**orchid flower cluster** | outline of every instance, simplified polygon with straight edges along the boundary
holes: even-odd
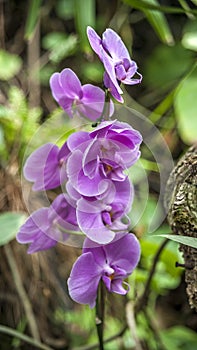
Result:
[[[129,232],[130,221],[128,215],[131,209],[134,196],[133,186],[126,172],[140,157],[141,134],[126,123],[111,119],[114,111],[114,105],[111,99],[108,104],[110,108],[106,108],[106,95],[111,96],[119,102],[123,103],[121,83],[133,85],[141,82],[142,77],[137,71],[137,65],[130,57],[126,48],[120,37],[111,29],[106,29],[101,39],[92,28],[88,27],[87,34],[91,46],[102,62],[105,69],[104,78],[105,92],[100,88],[90,84],[82,85],[76,74],[69,67],[58,73],[54,73],[49,81],[53,97],[71,118],[75,114],[97,122],[97,126],[89,132],[81,130],[71,134],[60,148],[56,144],[50,143],[45,144],[33,152],[26,161],[24,168],[24,175],[27,180],[33,182],[33,191],[44,191],[62,187],[62,193],[56,197],[49,207],[41,208],[32,213],[20,229],[17,238],[18,242],[25,244],[29,242],[28,254],[51,248],[56,245],[58,241],[66,242],[71,235],[80,233],[85,235],[82,254],[74,264],[68,282],[69,294],[74,301],[94,307],[96,303],[98,285],[102,281],[109,292],[113,292],[124,295],[128,292],[130,286],[124,281],[132,272],[140,259],[140,245],[135,235]]]

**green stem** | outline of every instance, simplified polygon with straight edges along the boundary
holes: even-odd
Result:
[[[107,117],[107,121],[108,120],[110,119],[109,114],[110,116],[110,96],[108,88],[105,92],[105,102],[103,111],[102,116],[104,116],[105,121],[106,120],[105,113]]]
[[[103,121],[104,120],[109,120],[109,119],[108,115],[109,117],[110,107],[110,95],[108,89],[105,89],[105,101],[102,113],[98,121],[99,122]],[[105,116],[106,114],[107,118]]]
[[[98,288],[98,291],[96,305],[96,321],[97,333],[99,341],[99,350],[104,350],[103,334],[104,326],[104,319],[105,301],[105,292],[103,283],[101,281]]]

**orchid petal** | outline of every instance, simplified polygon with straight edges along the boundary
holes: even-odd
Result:
[[[72,151],[73,151],[78,148],[80,148],[80,152],[81,150],[82,152],[86,149],[87,145],[87,143],[90,139],[89,133],[84,131],[79,131],[70,135],[67,141],[68,148]]]
[[[56,245],[57,241],[47,236],[48,232],[50,224],[49,225],[48,214],[48,208],[41,208],[31,214],[31,215],[21,227],[16,237],[17,241],[24,244],[26,243],[30,243],[30,245],[28,251],[29,254],[42,250],[48,249]]]
[[[56,73],[58,72],[54,73],[51,77],[49,82],[50,84],[50,89],[51,87],[52,94],[55,100],[57,101],[63,96],[64,92],[63,88],[60,83],[60,73]]]
[[[88,252],[83,254],[78,258],[73,266],[70,276],[68,280],[68,287],[69,293],[72,299],[78,303],[87,304],[92,308],[94,307],[96,303],[97,291],[99,282],[101,277],[100,274],[100,269],[98,265],[97,265],[91,252]]]
[[[92,48],[96,53],[100,58],[101,56],[101,43],[102,43],[101,39],[95,31],[94,29],[89,26],[87,28],[87,34],[90,44]]]
[[[105,49],[110,53],[111,57],[117,60],[121,58],[125,58],[130,59],[130,56],[128,51],[122,40],[118,34],[114,31],[108,27],[103,34],[102,41],[102,43]]]
[[[109,91],[111,94],[118,102],[123,103],[124,101],[123,97],[121,96],[116,87],[111,80],[107,72],[105,72],[104,75],[104,83],[105,87],[109,89]]]
[[[139,242],[134,234],[128,234],[123,237],[108,245],[103,247],[106,253],[108,263],[113,265],[115,259],[116,264],[119,268],[123,269],[129,274],[132,272],[137,265],[139,261],[140,255],[140,247]]]
[[[51,143],[47,143],[36,150],[32,153],[26,161],[24,168],[24,174],[25,178],[29,181],[34,182],[33,189],[35,191],[40,191],[48,189],[57,188],[60,184],[60,169],[58,159],[59,147]],[[62,176],[62,180],[67,178],[66,172]]]
[[[69,97],[70,98],[82,98],[82,87],[80,81],[77,76],[71,69],[67,68],[60,73],[60,83],[63,88],[63,89],[65,96]]]
[[[114,62],[106,52],[102,49],[101,51],[103,63],[106,71],[108,75],[109,76],[112,83],[115,87],[118,93],[121,94],[123,93],[122,89],[121,89],[117,80],[115,70],[115,66]]]

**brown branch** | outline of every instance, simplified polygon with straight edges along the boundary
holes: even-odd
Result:
[[[12,337],[14,337],[20,339],[25,342],[34,346],[42,350],[53,350],[52,348],[44,344],[39,342],[39,341],[32,338],[17,331],[16,330],[6,326],[0,325],[0,333],[3,333],[8,335]]]
[[[152,280],[154,274],[156,269],[157,263],[162,252],[169,240],[167,239],[165,239],[159,248],[154,258],[152,266],[150,271],[149,276],[146,282],[142,296],[141,296],[136,304],[135,309],[135,313],[137,313],[145,308],[146,304],[147,306],[148,299],[150,292],[150,288]]]
[[[29,103],[29,107],[31,108],[39,106],[40,104],[41,93],[40,92],[40,80],[39,76],[40,62],[40,21],[39,19],[33,36],[28,42],[27,50],[28,52],[28,75]]]
[[[28,296],[25,290],[18,270],[16,261],[13,254],[11,247],[8,243],[7,245],[4,246],[4,248],[7,259],[16,287],[19,296],[24,307],[27,319],[32,336],[38,341],[40,340],[39,332],[38,329],[34,315],[31,304],[29,300]]]
[[[126,316],[129,329],[135,343],[135,348],[138,350],[143,350],[142,347],[140,340],[137,334],[137,328],[135,318],[135,309],[133,304],[132,301],[129,301],[126,306]]]
[[[4,16],[4,5],[3,1],[1,2],[0,0],[0,47],[3,49],[5,49],[5,25],[4,21],[5,23]]]

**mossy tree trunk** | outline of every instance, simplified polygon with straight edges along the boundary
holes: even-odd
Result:
[[[166,189],[165,200],[165,205],[168,212],[168,221],[174,234],[193,237],[197,238],[197,145],[193,145],[188,151],[180,160],[172,172],[169,178]],[[195,308],[197,311],[197,249],[184,245],[180,245],[180,250],[183,254],[185,265],[185,279],[187,286],[187,292],[191,308]]]

